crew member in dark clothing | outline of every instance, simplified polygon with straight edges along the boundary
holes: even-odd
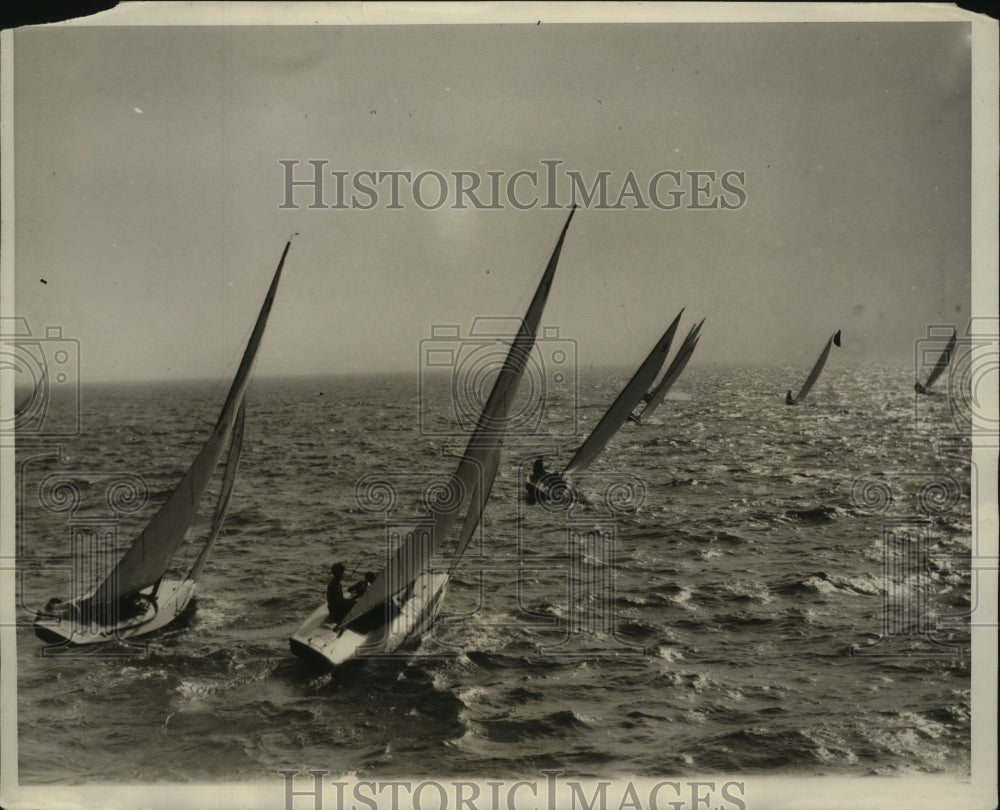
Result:
[[[343,591],[342,581],[345,570],[345,566],[339,562],[331,566],[331,579],[327,587],[327,602],[330,619],[335,623],[339,623],[351,608],[353,601],[345,597]]]
[[[544,465],[543,457],[540,456],[535,459],[531,473],[525,485],[528,505],[533,505],[544,498],[543,486],[542,482],[547,474]]]
[[[350,587],[347,592],[356,600],[362,596],[367,590],[370,585],[375,579],[376,576],[374,572],[365,572],[364,578]]]
[[[529,497],[529,504],[533,499],[546,500],[551,494],[553,489],[570,487],[561,472],[550,472],[545,469],[543,456],[538,456],[534,462],[532,472],[526,485]]]
[[[528,478],[532,483],[536,483],[542,479],[546,474],[543,458],[544,457],[540,456],[535,459],[531,476]]]

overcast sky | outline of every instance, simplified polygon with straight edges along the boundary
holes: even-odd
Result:
[[[572,171],[589,184],[607,171],[608,205],[615,203],[630,171],[639,190],[618,209],[585,206],[574,216],[543,322],[576,341],[581,364],[636,366],[682,305],[686,324],[708,318],[693,363],[811,363],[829,334],[842,327],[845,347],[830,363],[891,359],[912,364],[914,342],[934,323],[966,324],[970,307],[970,28],[966,23],[754,24],[42,28],[15,32],[16,308],[37,333],[54,324],[79,342],[85,380],[215,377],[232,371],[286,239],[297,231],[258,362],[259,375],[417,371],[420,344],[435,324],[469,325],[475,316],[522,315],[568,212],[560,208],[454,209],[454,172],[501,173],[501,203],[516,171],[538,171],[541,203],[549,193],[543,161],[557,161],[556,202],[569,205]],[[389,209],[388,182],[371,210],[313,208],[310,188],[294,190],[299,209],[287,209],[284,161],[297,161],[296,179],[311,177],[310,160],[325,161],[324,203],[337,202],[333,171],[347,172],[347,188],[358,171],[437,172],[448,181],[448,201],[436,209],[437,181],[423,184],[425,208],[401,191],[401,210]],[[650,201],[649,182],[665,170],[658,188],[663,203],[682,178],[680,207],[667,211]],[[699,196],[690,189],[690,172],[715,172],[706,190]],[[530,184],[522,176],[514,196],[531,201]],[[732,208],[690,209],[714,201]]]

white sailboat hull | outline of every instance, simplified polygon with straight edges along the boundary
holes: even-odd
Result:
[[[448,575],[443,573],[426,573],[414,580],[409,598],[400,604],[400,612],[386,625],[382,625],[366,634],[349,629],[339,630],[329,619],[329,613],[325,604],[316,609],[297,630],[290,640],[291,651],[301,658],[314,660],[335,667],[355,659],[393,652],[408,641],[419,638],[427,631],[439,608],[449,580]]]
[[[176,620],[187,608],[197,586],[193,579],[182,580],[162,580],[156,593],[155,600],[149,600],[153,586],[140,590],[140,595],[148,600],[144,612],[120,621],[113,625],[83,624],[73,610],[59,614],[40,612],[34,623],[35,634],[41,639],[55,645],[69,645],[80,646],[134,638],[148,634],[164,628]]]

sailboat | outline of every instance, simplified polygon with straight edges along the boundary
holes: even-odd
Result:
[[[263,336],[291,240],[285,246],[227,396],[212,432],[179,482],[130,547],[100,585],[86,596],[68,601],[54,598],[37,614],[34,626],[36,635],[44,641],[63,644],[84,645],[138,637],[166,627],[183,613],[192,598],[225,519],[235,480],[243,439],[245,416],[245,395],[255,357]],[[208,536],[192,567],[182,578],[167,578],[173,559],[183,542],[228,443],[225,468]]]
[[[642,424],[642,419],[652,415],[662,402],[671,388],[685,368],[700,338],[700,331],[705,319],[702,319],[699,323],[692,327],[660,382],[650,391],[644,395],[643,400],[645,405],[640,415],[630,414],[628,420],[637,424]]]
[[[529,505],[548,500],[561,501],[567,498],[578,498],[570,483],[571,477],[586,470],[628,418],[652,384],[665,362],[681,317],[683,313],[683,308],[658,341],[587,438],[580,446],[562,472],[549,473],[544,470],[542,457],[536,459],[533,470],[526,484],[527,501]]]
[[[830,352],[831,346],[835,346],[839,347],[841,344],[841,332],[839,329],[826,343],[819,357],[806,380],[803,384],[797,396],[794,399],[790,389],[786,394],[785,405],[795,405],[800,403],[807,395],[817,380],[825,365]]]
[[[391,652],[424,634],[440,607],[449,579],[471,540],[480,521],[495,480],[510,409],[531,351],[553,280],[562,246],[576,206],[574,206],[563,228],[517,334],[485,404],[454,476],[450,490],[461,494],[459,502],[439,511],[433,510],[428,526],[409,532],[401,545],[390,555],[387,563],[339,621],[323,603],[305,620],[290,639],[291,651],[298,656],[335,667],[354,659]],[[433,562],[450,530],[456,525],[464,507],[465,515],[448,570],[435,570]]]
[[[919,394],[928,394],[930,388],[946,369],[950,363],[952,358],[957,340],[957,330],[953,329],[953,333],[946,347],[940,356],[938,361],[923,385],[918,381],[914,384],[915,392]]]

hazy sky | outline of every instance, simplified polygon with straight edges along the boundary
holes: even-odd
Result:
[[[546,171],[542,161],[559,161],[557,201],[569,204],[569,170],[590,183],[607,171],[611,204],[631,171],[648,205],[648,183],[659,172],[742,172],[736,210],[689,210],[690,190],[677,210],[584,207],[574,216],[543,322],[577,341],[580,364],[636,366],[681,306],[688,307],[682,326],[708,317],[693,363],[811,363],[829,334],[842,327],[845,340],[832,365],[890,358],[912,364],[913,345],[931,323],[966,323],[970,306],[970,28],[966,23],[756,24],[43,28],[15,32],[16,308],[37,333],[52,324],[79,340],[84,380],[215,377],[232,370],[287,237],[297,231],[258,362],[259,375],[417,370],[420,342],[436,323],[466,326],[478,315],[522,315],[566,216],[566,210],[455,210],[453,172],[486,172]],[[327,161],[326,171],[433,171],[451,181],[446,207],[427,211],[401,192],[402,210],[388,210],[388,183],[372,210],[309,209],[312,191],[297,189],[298,210],[286,210],[283,160],[297,160],[296,178],[311,177],[310,159]],[[323,196],[334,203],[335,181],[327,176]],[[428,182],[424,198],[437,197],[437,182]]]

